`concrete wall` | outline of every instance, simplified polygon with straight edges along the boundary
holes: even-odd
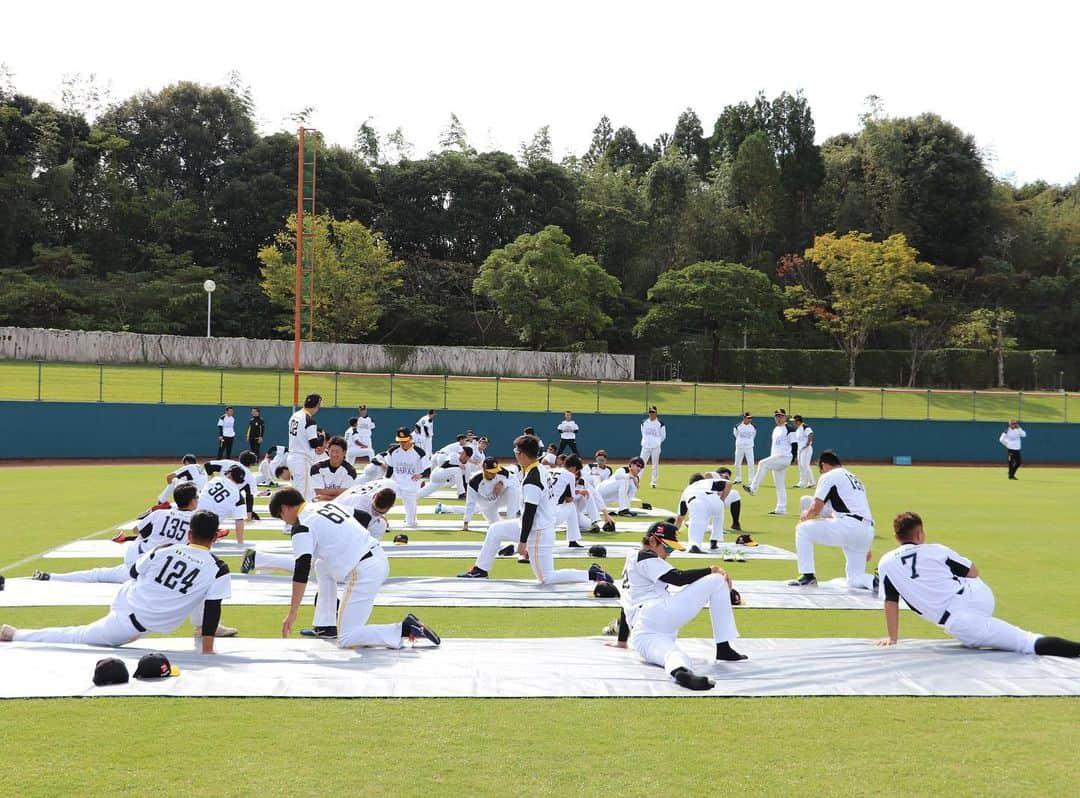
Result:
[[[216,451],[216,424],[220,409],[206,406],[90,403],[0,402],[0,458],[161,456],[170,460],[187,451],[204,454]],[[898,455],[911,455],[915,464],[934,462],[1004,462],[1004,451],[996,439],[1005,425],[989,422],[840,420],[814,421],[817,449],[834,448],[844,459],[883,461]],[[562,413],[469,411],[446,410],[436,415],[436,445],[444,444],[469,427],[492,438],[494,453],[509,455],[512,440],[527,424],[535,427],[546,442],[557,440],[556,426]],[[731,462],[733,417],[673,416],[664,419],[668,432],[663,458]],[[580,414],[574,416],[580,425],[579,447],[589,454],[601,446],[618,459],[638,454],[640,415]],[[1028,462],[1080,463],[1080,424],[1028,424],[1023,453]],[[425,409],[371,409],[376,424],[375,445],[381,448],[391,443],[396,426],[411,426]],[[264,408],[269,444],[284,444],[288,408]],[[321,426],[336,434],[344,430],[349,411],[342,409],[324,409],[316,417]],[[757,456],[767,454],[769,429],[762,425],[758,433]],[[236,406],[238,432],[242,439],[250,409]]]
[[[293,369],[293,341],[234,338],[212,338],[8,327],[0,327],[0,360],[36,360],[95,363],[159,364],[225,368]],[[416,347],[352,344],[302,343],[301,368],[314,371],[349,371],[353,372],[561,377],[613,380],[633,379],[635,358],[631,355],[426,346]]]

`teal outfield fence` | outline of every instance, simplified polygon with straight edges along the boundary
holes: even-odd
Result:
[[[362,403],[373,407],[558,412],[568,408],[576,413],[638,413],[654,403],[665,416],[740,415],[745,409],[764,416],[779,407],[811,418],[984,421],[1003,421],[1013,417],[1025,421],[1074,423],[1080,420],[1080,394],[1061,392],[1028,392],[706,384],[675,382],[645,382],[391,374],[355,374],[336,372],[303,372],[300,379],[300,394],[320,392],[327,407],[353,408]],[[201,405],[257,405],[263,408],[292,406],[293,378],[292,372],[71,364],[30,361],[0,361],[0,400]]]
[[[90,458],[161,457],[171,460],[188,451],[204,455],[216,451],[218,409],[199,405],[39,401],[35,402],[0,402],[0,458]],[[998,437],[1005,425],[994,422],[813,418],[817,448],[833,448],[850,460],[887,461],[896,456],[910,456],[914,462],[998,462],[1005,458]],[[530,425],[547,441],[557,440],[556,424],[563,418],[560,412],[532,411],[439,410],[436,416],[436,445],[451,441],[456,433],[469,429],[490,436],[494,453],[508,456],[513,438]],[[662,415],[668,434],[662,453],[663,458],[725,462],[732,458],[732,427],[739,417],[734,413],[726,415]],[[616,459],[638,454],[642,414],[578,413],[579,447],[584,454],[603,446]],[[1036,423],[1028,424],[1023,453],[1028,462],[1080,463],[1080,424]],[[411,426],[425,408],[371,408],[370,413],[376,423],[375,446],[388,446],[397,426]],[[267,428],[265,445],[284,444],[289,408],[263,407]],[[351,410],[343,408],[323,408],[315,420],[332,434],[344,431]],[[767,454],[771,418],[760,421],[756,454]],[[240,451],[249,407],[236,404],[238,441],[234,452]]]

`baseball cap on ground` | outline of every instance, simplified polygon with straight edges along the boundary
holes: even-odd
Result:
[[[180,672],[179,668],[172,666],[167,658],[161,652],[151,652],[140,658],[138,665],[134,674],[135,678],[160,678],[174,676],[178,676]]]
[[[100,660],[96,663],[93,678],[93,683],[98,686],[127,683],[129,679],[129,673],[125,664],[117,658],[106,658]]]

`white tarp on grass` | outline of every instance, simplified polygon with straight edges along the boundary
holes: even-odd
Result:
[[[0,697],[213,696],[318,697],[602,697],[847,696],[1080,696],[1080,661],[966,649],[949,640],[902,641],[896,648],[878,649],[867,639],[740,639],[735,646],[751,658],[739,663],[715,663],[711,640],[681,640],[699,670],[718,682],[713,690],[696,693],[680,689],[661,668],[645,665],[633,652],[607,647],[604,638],[489,639],[445,639],[440,649],[423,645],[396,650],[341,650],[327,640],[219,639],[217,656],[195,654],[191,638],[142,640],[118,649],[30,643],[0,643]],[[163,650],[181,671],[178,677],[99,687],[92,685],[94,663],[105,656],[121,657],[132,674],[142,653]]]

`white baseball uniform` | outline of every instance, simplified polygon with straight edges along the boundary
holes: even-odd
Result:
[[[659,461],[661,446],[666,438],[666,429],[663,423],[659,418],[653,419],[646,417],[641,425],[641,449],[640,456],[647,464],[651,463],[651,475],[650,484],[652,488],[656,488],[659,477]]]
[[[703,545],[705,532],[712,525],[711,540],[723,541],[723,527],[726,504],[723,490],[727,484],[726,480],[701,479],[687,486],[682,492],[679,502],[679,516],[688,517],[688,534],[689,544],[700,549]]]
[[[247,508],[243,490],[244,486],[237,484],[223,474],[219,474],[207,482],[199,493],[197,509],[214,512],[222,522],[232,519],[242,519],[246,517]]]
[[[813,451],[813,429],[804,423],[799,425],[794,434],[797,446],[797,460],[799,475],[797,487],[814,487],[815,483],[812,467]]]
[[[775,425],[771,435],[771,443],[770,456],[759,461],[750,488],[750,494],[755,494],[759,488],[766,472],[771,472],[777,493],[776,503],[773,512],[781,514],[786,513],[787,499],[787,491],[785,479],[786,470],[790,464],[791,454],[789,433],[785,425]]]
[[[313,497],[313,489],[310,478],[310,470],[315,458],[314,452],[318,435],[316,422],[306,409],[302,408],[291,414],[288,424],[288,452],[286,463],[292,475],[292,484],[309,502]]]
[[[489,479],[485,479],[482,473],[472,477],[468,484],[466,503],[464,509],[464,522],[469,523],[478,509],[490,525],[499,521],[499,509],[500,505],[506,506],[508,518],[516,513],[517,507],[512,508],[506,505],[506,499],[509,492],[507,487],[512,475],[504,468],[500,468],[499,472],[495,474]]]
[[[746,424],[740,423],[733,428],[733,436],[735,440],[735,450],[733,474],[737,482],[741,482],[743,472],[742,468],[745,461],[748,469],[748,475],[752,478],[755,465],[754,458],[754,447],[757,431],[753,424]]]
[[[621,467],[614,471],[611,477],[600,483],[598,487],[601,498],[608,505],[615,505],[618,510],[629,509],[638,489],[638,481],[641,475],[640,471],[637,481],[629,471],[628,467]]]
[[[866,572],[866,556],[870,551],[874,535],[874,525],[864,484],[846,468],[836,467],[821,475],[813,497],[801,497],[801,509],[806,510],[816,498],[822,500],[825,505],[822,516],[797,523],[795,530],[795,544],[800,574],[815,574],[814,545],[825,545],[843,548],[844,553],[846,578],[850,587],[873,589],[873,576]]]
[[[433,452],[434,426],[434,418],[425,413],[417,421],[414,425],[412,436],[415,444],[426,452]]]
[[[885,602],[897,602],[902,598],[909,607],[926,620],[943,628],[948,634],[969,647],[990,648],[1027,654],[1034,653],[1035,643],[1041,636],[993,617],[995,601],[992,591],[981,578],[968,578],[972,562],[944,545],[928,543],[905,543],[881,557],[878,566]]]
[[[396,444],[376,456],[377,464],[386,467],[386,478],[391,479],[398,497],[404,505],[406,512],[406,527],[417,528],[417,500],[420,489],[420,481],[413,478],[417,475],[427,475],[429,471],[429,458],[424,449],[415,445],[407,450]]]
[[[199,465],[181,463],[174,472],[175,476],[166,486],[158,496],[158,502],[171,502],[175,488],[183,482],[192,482],[200,490],[207,480],[206,472]]]

